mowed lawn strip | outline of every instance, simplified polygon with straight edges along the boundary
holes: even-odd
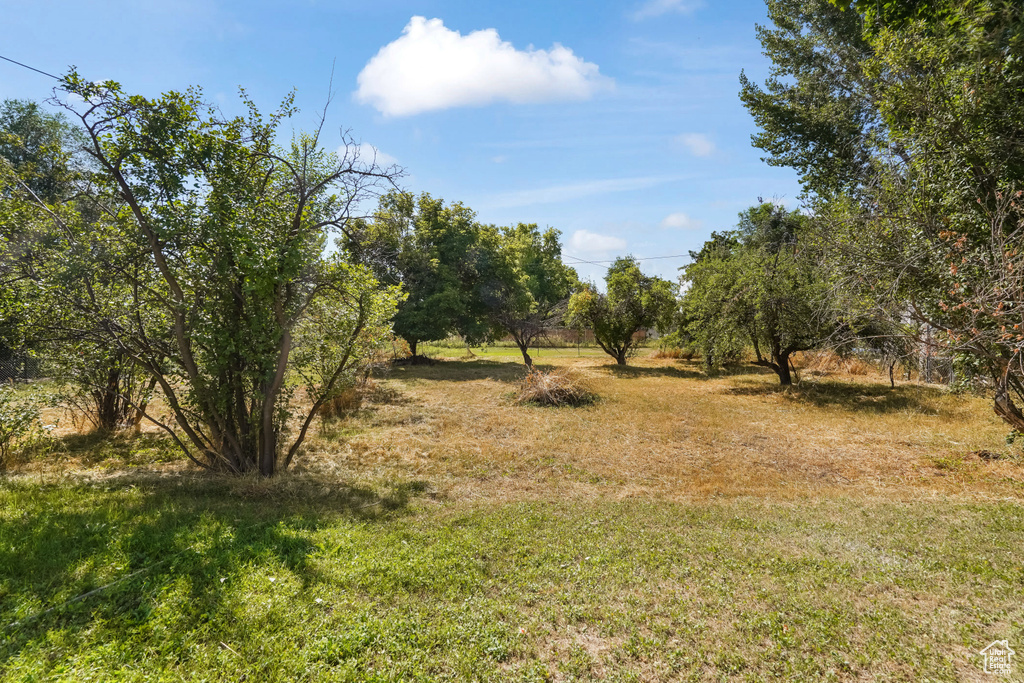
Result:
[[[310,481],[265,485],[215,481],[179,483],[172,478],[98,485],[11,483],[0,485],[0,675],[5,680],[261,680],[764,680],[962,680],[981,675],[979,650],[996,638],[1021,642],[1024,613],[1024,507],[1010,502],[968,503],[944,499],[895,503],[844,498],[776,503],[753,500],[689,503],[642,501],[513,502],[486,505],[419,498],[415,487],[397,487],[380,496],[369,491],[322,487]],[[74,597],[149,568],[76,603]]]

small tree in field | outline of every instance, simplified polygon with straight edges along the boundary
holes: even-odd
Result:
[[[95,171],[87,180],[97,219],[93,222],[43,207],[60,228],[49,283],[68,283],[65,305],[81,323],[77,338],[114,348],[155,380],[177,428],[147,412],[147,417],[168,432],[186,455],[200,466],[270,476],[291,459],[304,439],[306,420],[296,437],[287,440],[296,407],[285,379],[296,369],[294,354],[304,321],[332,306],[344,335],[322,348],[327,365],[316,374],[308,415],[330,396],[336,382],[361,355],[366,331],[387,323],[396,300],[394,291],[380,288],[365,268],[345,264],[346,253],[325,257],[324,248],[330,233],[349,228],[350,208],[380,184],[388,184],[398,171],[360,162],[353,144],[337,155],[320,146],[320,130],[297,136],[286,150],[276,145],[279,126],[294,110],[289,97],[280,111],[265,120],[247,99],[248,116],[225,120],[205,108],[197,91],[168,93],[156,99],[125,95],[117,83],[92,84],[72,72],[62,80],[62,92],[77,97],[58,101],[82,127]],[[313,363],[308,352],[301,362]]]
[[[606,277],[607,294],[600,293],[591,285],[574,294],[568,303],[568,319],[571,324],[590,327],[599,346],[620,365],[626,365],[628,358],[634,354],[642,340],[637,338],[637,333],[651,328],[666,329],[671,325],[677,303],[673,284],[660,278],[644,275],[633,257],[617,258],[608,271]]]
[[[490,232],[491,256],[482,288],[481,298],[486,307],[486,314],[492,327],[511,336],[519,349],[528,368],[533,369],[533,361],[528,349],[554,329],[562,326],[569,296],[573,289],[578,288],[578,278],[574,270],[562,263],[558,230],[549,229],[541,233],[536,224],[521,224]]]

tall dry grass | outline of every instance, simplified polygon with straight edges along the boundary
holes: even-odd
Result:
[[[624,368],[602,358],[546,358],[541,371],[585,383],[601,400],[569,410],[553,410],[515,400],[527,371],[515,357],[504,360],[467,359],[394,367],[386,379],[373,379],[359,395],[347,395],[328,408],[333,418],[317,421],[293,467],[322,479],[374,486],[381,482],[419,481],[443,495],[476,499],[573,497],[703,499],[720,496],[751,496],[772,499],[833,495],[896,498],[940,493],[1020,499],[1024,481],[1016,450],[1005,443],[1006,430],[984,398],[951,394],[935,386],[904,382],[891,390],[886,376],[855,367],[850,375],[837,366],[824,378],[805,371],[799,386],[781,389],[773,372],[746,364],[707,378],[698,362],[640,357]],[[100,460],[94,453],[101,445],[71,442],[59,459],[33,461],[22,468],[27,472],[51,468],[89,470],[138,463],[168,473],[188,467],[159,432],[147,428],[138,442],[120,444]]]

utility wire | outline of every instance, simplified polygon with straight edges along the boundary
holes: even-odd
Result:
[[[49,77],[59,81],[61,78],[45,71],[41,70],[7,57],[0,55],[0,59],[2,59],[6,61],[30,70]]]
[[[0,55],[0,59],[49,77],[60,82],[62,78],[2,55]],[[238,148],[246,151],[250,151],[247,147],[235,141],[226,138],[224,141]],[[155,115],[158,116],[163,116],[163,113],[158,111]],[[376,165],[376,155],[373,164]],[[378,167],[383,170],[384,170],[384,167]]]
[[[58,81],[63,80],[59,77],[2,55],[0,55],[0,59],[52,78]],[[232,140],[226,140],[224,141],[243,150],[248,150],[244,146]],[[163,117],[163,112],[156,112],[156,116]]]
[[[633,260],[640,261],[657,260],[679,258],[689,258],[689,254],[679,254],[677,255],[670,255],[649,257],[637,258]],[[614,263],[614,260],[592,261],[584,259],[568,254],[563,254],[563,257],[572,259],[578,262],[599,265]]]

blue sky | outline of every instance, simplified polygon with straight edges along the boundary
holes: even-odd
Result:
[[[335,97],[328,118],[332,134],[342,128],[407,169],[404,188],[466,203],[487,223],[531,222],[560,229],[568,262],[583,261],[577,268],[584,279],[601,279],[605,261],[627,252],[642,257],[678,255],[699,247],[712,231],[734,226],[737,213],[763,196],[795,205],[799,189],[794,172],[765,165],[749,142],[755,126],[737,97],[740,70],[761,81],[769,69],[755,36],[754,24],[766,21],[762,0],[487,1],[415,0],[260,2],[122,0],[85,2],[0,0],[0,54],[60,74],[73,63],[86,78],[119,80],[128,91],[152,95],[197,84],[230,114],[238,110],[237,89],[243,85],[262,108],[269,111],[294,87],[301,112],[292,122],[297,129],[311,127],[326,98],[333,64]],[[44,77],[0,61],[0,98],[45,99],[53,85]],[[644,271],[674,279],[685,257],[643,261]]]

